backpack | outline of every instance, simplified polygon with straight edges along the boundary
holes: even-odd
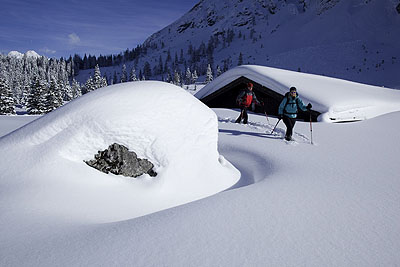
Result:
[[[241,94],[243,93],[245,94],[241,97],[238,96],[237,101],[238,105],[241,106],[247,107],[250,106],[253,101],[253,92],[249,93],[245,90],[244,89],[241,93]]]
[[[291,92],[287,92],[286,91],[285,96],[287,99],[287,100],[283,109],[284,114],[286,109],[286,108],[289,103],[290,93]],[[297,97],[295,103],[297,107],[296,109],[298,112],[298,105],[299,107],[298,102],[298,95],[296,91],[296,95]],[[296,113],[297,115],[297,112]]]

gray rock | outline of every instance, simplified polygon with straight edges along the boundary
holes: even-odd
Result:
[[[145,173],[146,173],[153,177],[158,174],[153,170],[154,165],[150,161],[146,159],[142,159],[138,158],[135,152],[129,151],[127,147],[115,143],[111,145],[107,149],[103,151],[99,151],[95,156],[95,160],[83,161],[88,165],[105,173],[109,173],[110,172],[117,175],[121,175],[129,177],[137,177]]]

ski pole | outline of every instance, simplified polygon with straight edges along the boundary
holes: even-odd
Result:
[[[310,128],[311,140],[311,144],[313,144],[312,131],[312,123],[311,110],[310,112]]]
[[[268,124],[270,124],[268,116],[265,110],[264,102],[262,102],[264,112],[266,116]]]
[[[276,128],[279,123],[281,119],[279,119],[275,126],[270,134],[272,134]]]

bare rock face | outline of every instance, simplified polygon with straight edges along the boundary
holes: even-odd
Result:
[[[129,151],[127,147],[115,143],[111,145],[107,149],[103,151],[99,151],[95,156],[95,160],[83,161],[88,165],[105,173],[109,173],[110,172],[117,175],[121,175],[129,177],[137,177],[145,173],[146,173],[153,177],[158,174],[153,170],[154,165],[150,161],[146,159],[142,159],[138,158],[135,152]]]

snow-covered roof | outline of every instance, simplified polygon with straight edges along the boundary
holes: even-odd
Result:
[[[261,66],[251,65],[243,65],[232,69],[224,73],[195,94],[197,98],[201,99],[215,92],[235,80],[243,76],[268,88],[280,94],[284,95],[292,85],[296,87],[300,96],[306,104],[309,102],[313,104],[313,109],[321,113],[319,120],[332,122],[343,121],[362,120],[378,116],[383,114],[400,110],[400,91],[398,90],[362,84],[344,80],[322,76]]]

